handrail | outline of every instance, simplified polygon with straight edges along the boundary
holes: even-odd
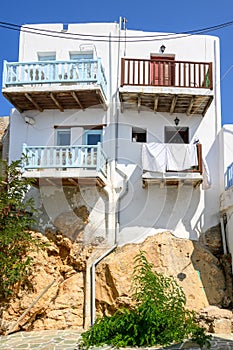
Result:
[[[138,86],[167,86],[185,88],[196,88],[213,89],[213,85],[212,62],[177,61],[162,59],[147,59],[125,58],[121,58],[121,88],[125,85]]]
[[[39,170],[44,169],[57,169],[78,168],[93,169],[98,172],[102,172],[105,177],[107,176],[106,166],[107,162],[107,157],[103,150],[102,151],[101,143],[98,143],[98,145],[83,145],[61,146],[27,146],[25,143],[23,146],[23,170],[31,170],[35,169]]]
[[[30,85],[40,84],[75,83],[80,84],[89,83],[87,84],[94,83],[100,84],[106,97],[107,80],[101,63],[101,59],[84,59],[64,61],[49,61],[27,62],[10,62],[4,61],[3,68],[3,80],[2,84],[3,88],[10,86],[18,86],[32,84]]]

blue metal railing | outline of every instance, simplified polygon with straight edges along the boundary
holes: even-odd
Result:
[[[25,143],[23,146],[23,153],[24,157],[22,166],[24,170],[31,170],[35,169],[39,170],[44,169],[61,169],[80,168],[96,170],[97,172],[101,172],[107,178],[107,172],[106,168],[107,164],[107,157],[101,146],[101,142],[97,145],[59,146],[27,146]]]
[[[3,80],[2,84],[3,88],[11,86],[16,86],[42,84],[60,84],[71,83],[83,85],[86,84],[96,84],[101,86],[104,94],[106,98],[107,81],[105,75],[100,59],[79,59],[81,60],[59,61],[50,61],[28,62],[10,62],[4,61],[3,72]]]
[[[232,186],[233,186],[233,161],[227,168],[226,172],[225,173],[225,188],[226,190]]]

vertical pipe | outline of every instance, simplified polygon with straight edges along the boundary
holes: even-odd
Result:
[[[222,217],[220,217],[221,231],[222,240],[223,248],[223,253],[226,254],[227,254],[227,248],[226,239],[226,235],[225,231],[224,222]]]

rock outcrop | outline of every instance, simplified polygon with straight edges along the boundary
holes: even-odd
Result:
[[[153,264],[156,271],[175,277],[184,290],[187,300],[187,308],[198,311],[200,315],[200,320],[205,323],[208,330],[216,333],[222,331],[224,327],[229,331],[232,323],[232,313],[221,308],[232,305],[232,283],[231,268],[225,263],[230,259],[223,259],[216,244],[217,258],[205,244],[175,237],[169,232],[162,232],[154,236],[149,237],[143,242],[139,244],[128,244],[117,249],[96,265],[96,311],[98,315],[111,314],[120,307],[132,305],[132,277],[134,265],[134,258],[140,250],[145,251],[149,262]],[[94,244],[84,245],[78,241],[74,241],[64,236],[60,233],[47,232],[47,236],[34,232],[33,235],[44,245],[44,249],[35,250],[33,254],[33,265],[28,280],[22,284],[14,299],[7,305],[0,305],[0,325],[2,334],[9,332],[20,330],[65,329],[70,328],[83,330],[86,314],[91,312],[84,303],[87,296],[85,288],[89,278],[86,274],[87,266],[91,267],[92,262],[102,254],[104,250]],[[209,305],[215,305],[215,309],[211,309]]]
[[[197,311],[211,304],[222,306],[223,301],[225,296],[226,288],[224,272],[218,259],[204,246],[192,241],[174,237],[170,232],[164,232],[148,238],[141,244],[129,244],[119,248],[99,264],[96,273],[96,280],[97,290],[96,294],[97,300],[97,310],[99,314],[110,314],[122,305],[131,303],[130,294],[130,290],[132,282],[133,262],[135,255],[141,250],[146,252],[148,260],[154,265],[156,271],[175,277],[184,290],[187,298],[187,308],[192,309]]]
[[[83,329],[84,287],[86,263],[94,248],[88,246],[84,247],[80,244],[73,242],[59,233],[48,232],[46,237],[38,233],[32,233],[33,236],[44,245],[44,248],[35,250],[31,255],[33,259],[33,265],[31,269],[31,273],[25,284],[22,284],[20,289],[16,296],[6,307],[2,307],[1,324],[1,332],[6,333],[10,331],[21,330],[30,330],[78,328]],[[25,313],[27,314],[20,320],[20,317]]]

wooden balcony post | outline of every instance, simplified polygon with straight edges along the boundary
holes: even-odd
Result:
[[[202,146],[201,144],[197,144],[197,148],[198,162],[198,168],[201,175],[203,171],[202,158]]]
[[[212,90],[213,90],[213,65],[211,61],[209,64],[209,78],[210,84],[209,89]]]
[[[125,59],[123,58],[121,58],[121,86],[122,88],[124,84],[125,70]]]

